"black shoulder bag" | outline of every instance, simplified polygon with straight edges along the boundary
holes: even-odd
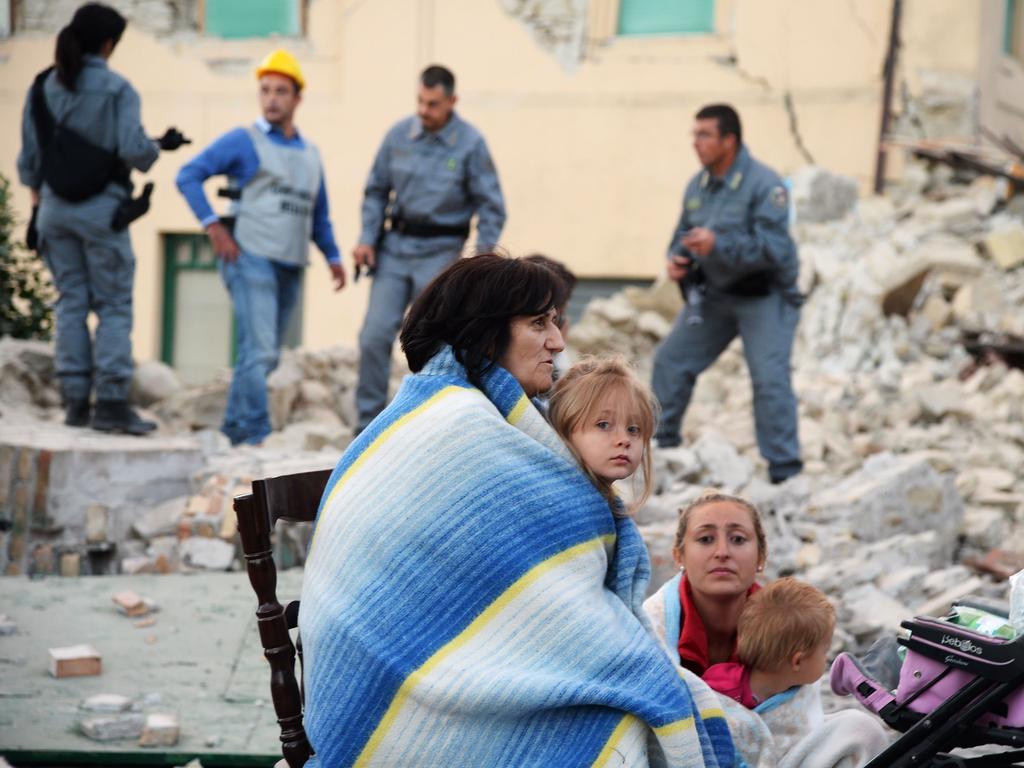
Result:
[[[129,186],[128,169],[116,154],[97,146],[72,129],[56,122],[47,105],[44,92],[44,83],[53,66],[38,74],[33,83],[31,94],[33,118],[42,159],[42,177],[56,195],[70,202],[80,202],[101,193],[111,181],[117,181]]]

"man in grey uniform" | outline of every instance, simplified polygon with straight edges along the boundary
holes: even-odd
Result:
[[[472,217],[477,215],[477,250],[487,249],[497,243],[506,218],[504,202],[494,165],[482,134],[456,114],[455,76],[446,68],[434,65],[421,72],[417,114],[403,119],[388,131],[371,167],[364,194],[361,236],[353,254],[357,271],[367,269],[374,279],[365,320],[359,336],[360,357],[356,404],[358,412],[357,434],[386,406],[392,347],[408,305],[438,273],[459,256],[468,236]]]
[[[704,169],[689,182],[684,195],[682,212],[669,246],[667,272],[671,279],[683,282],[689,301],[655,354],[652,386],[662,409],[656,437],[660,447],[680,445],[680,427],[698,375],[711,365],[739,333],[753,384],[755,427],[760,451],[768,463],[771,482],[780,482],[802,471],[797,424],[797,404],[791,384],[790,359],[801,300],[796,284],[799,268],[796,247],[788,231],[788,195],[779,175],[753,158],[743,144],[739,116],[729,105],[709,105],[697,112],[693,145]]]

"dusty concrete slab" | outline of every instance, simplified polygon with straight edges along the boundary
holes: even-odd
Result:
[[[244,573],[119,576],[32,580],[22,577],[0,577],[0,608],[17,626],[17,633],[0,637],[0,753],[28,750],[55,750],[101,754],[141,751],[134,740],[97,743],[81,733],[77,724],[96,713],[79,708],[84,699],[107,692],[132,698],[139,713],[175,713],[181,721],[180,741],[167,751],[177,754],[242,755],[279,759],[279,733],[269,695],[269,667],[262,655],[255,624],[256,599]],[[102,653],[102,675],[54,680],[47,672],[47,648],[75,643],[90,643]],[[120,615],[110,595],[129,588],[155,600],[161,611],[143,620]],[[299,597],[302,572],[296,569],[279,574],[279,596],[285,601]],[[148,748],[147,754],[159,753],[161,748]]]

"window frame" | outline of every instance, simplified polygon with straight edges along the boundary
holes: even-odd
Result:
[[[210,37],[215,37],[220,40],[229,41],[259,40],[274,37],[279,37],[285,39],[299,39],[307,36],[308,24],[308,0],[290,0],[297,4],[298,16],[298,29],[294,35],[275,33],[251,36],[225,37],[211,32],[208,27],[207,20],[207,11],[210,0],[196,0],[197,25],[201,34]]]
[[[708,12],[707,27],[701,29],[654,31],[637,31],[625,32],[622,28],[623,11],[627,3],[634,0],[615,0],[614,29],[615,36],[625,38],[664,37],[689,37],[709,35],[715,33],[715,0],[671,0],[676,3],[689,2],[697,2],[706,3]]]

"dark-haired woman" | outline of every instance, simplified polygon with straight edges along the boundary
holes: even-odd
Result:
[[[129,196],[128,169],[148,170],[159,156],[160,143],[148,139],[140,121],[140,98],[129,82],[109,69],[106,63],[125,30],[126,20],[115,10],[95,2],[81,6],[57,38],[54,67],[40,77],[26,99],[22,127],[22,147],[17,163],[20,181],[31,189],[33,206],[37,206],[38,250],[52,273],[59,296],[56,307],[56,364],[68,426],[84,426],[90,423],[90,400],[94,389],[97,403],[91,426],[101,430],[145,434],[157,425],[143,420],[128,406],[127,397],[133,369],[130,335],[132,324],[132,288],[135,262],[127,229],[115,232],[111,225],[118,209]],[[56,125],[85,141],[90,148],[65,144],[73,150],[54,161]],[[96,150],[109,156],[111,173],[98,176],[87,158],[96,159]],[[79,188],[95,183],[97,191],[83,199],[64,190],[69,186]],[[91,311],[99,320],[93,340],[86,322]],[[62,175],[62,185],[55,182],[52,172]],[[45,108],[37,110],[40,97]],[[65,196],[52,189],[56,184]]]
[[[488,254],[458,261],[441,273],[414,303],[399,337],[412,371],[393,401],[355,440],[341,458],[323,498],[305,571],[299,623],[305,652],[305,722],[315,755],[308,766],[684,766],[732,766],[734,747],[709,693],[691,694],[649,631],[640,608],[649,571],[645,547],[632,520],[617,518],[530,399],[551,386],[553,357],[562,347],[556,308],[564,304],[562,281],[544,265]]]

